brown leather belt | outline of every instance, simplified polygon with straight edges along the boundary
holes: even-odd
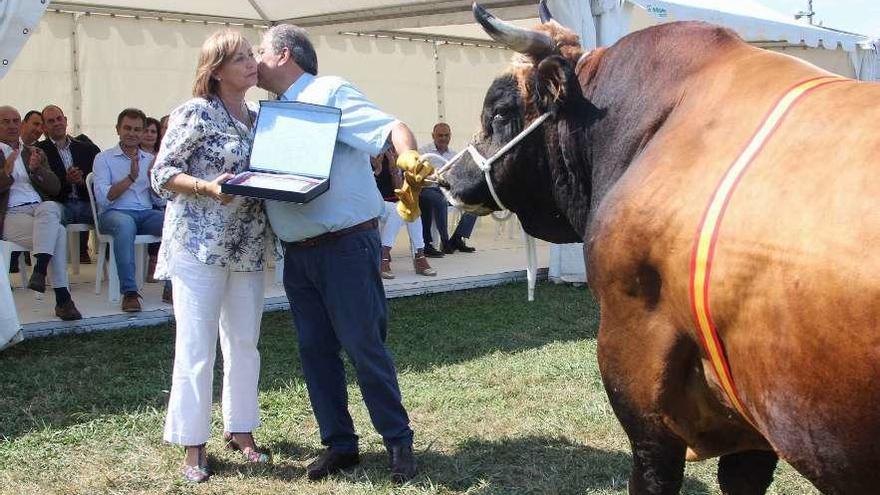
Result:
[[[314,247],[321,244],[338,239],[346,235],[358,232],[378,229],[378,220],[375,218],[363,222],[337,231],[329,232],[313,237],[293,242],[284,242],[284,246],[297,248],[306,247]]]

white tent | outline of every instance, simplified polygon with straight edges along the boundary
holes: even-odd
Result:
[[[510,53],[488,41],[393,33],[380,27],[419,26],[429,18],[444,22],[462,22],[470,4],[460,0],[455,3],[455,14],[428,2],[411,2],[394,8],[391,2],[366,1],[288,2],[224,1],[162,2],[52,2],[38,23],[31,26],[30,39],[17,58],[6,53],[17,49],[4,38],[0,44],[0,56],[7,60],[7,75],[0,82],[3,103],[14,104],[22,113],[53,103],[65,109],[73,134],[86,133],[102,148],[115,143],[114,118],[121,109],[135,105],[154,117],[165,115],[189,97],[198,51],[207,35],[227,24],[242,31],[255,44],[261,32],[271,21],[291,19],[309,28],[318,52],[321,72],[341,75],[351,80],[382,107],[412,125],[420,142],[430,139],[430,130],[437,120],[447,120],[453,127],[453,147],[467,141],[479,118],[473,109],[482,103],[482,94],[491,78],[505,67]],[[15,4],[31,10],[39,7],[35,0],[6,0],[3,20],[12,19],[7,10]],[[24,23],[16,23],[17,27],[6,32],[11,40],[21,41]],[[248,98],[259,99],[268,95],[255,89]],[[536,16],[533,2],[519,2],[528,5],[529,16]],[[361,19],[354,31],[351,19]],[[515,15],[516,6],[503,9]],[[187,12],[172,11],[183,6]]]
[[[420,141],[427,140],[434,121],[446,120],[453,126],[453,146],[460,149],[477,125],[477,109],[490,79],[506,66],[508,53],[493,44],[472,21],[469,0],[327,0],[323,1],[249,0],[87,0],[71,2],[8,0],[0,3],[3,15],[0,25],[0,70],[0,95],[23,111],[53,102],[67,111],[74,133],[86,133],[100,145],[111,145],[115,139],[114,118],[120,109],[137,105],[151,115],[163,115],[188,97],[200,41],[223,24],[232,24],[256,42],[263,27],[279,22],[291,22],[308,28],[316,42],[322,73],[335,73],[349,78],[382,106],[412,124]],[[794,22],[752,0],[549,0],[551,10],[567,24],[582,33],[587,47],[611,44],[624,34],[662,21],[700,19],[732,27],[748,41],[776,50],[784,50],[848,77],[874,79],[877,51],[865,37]],[[483,0],[499,17],[525,25],[535,24],[537,0]],[[15,55],[27,36],[31,38],[17,61]],[[250,97],[257,99],[267,95],[256,90]],[[15,12],[26,12],[18,23]],[[396,71],[405,71],[406,77],[396,77]]]

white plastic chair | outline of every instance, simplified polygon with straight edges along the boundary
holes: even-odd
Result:
[[[112,236],[100,232],[98,217],[93,188],[93,173],[89,173],[86,179],[86,183],[95,226],[95,232],[98,243],[96,274],[96,293],[100,295],[106,260],[109,254],[108,282],[108,297],[111,302],[118,302],[120,298],[118,273],[114,253],[114,241]],[[146,252],[144,245],[161,242],[161,238],[153,235],[136,235],[134,243],[135,247],[136,279],[139,290],[143,285],[145,275],[144,271]]]
[[[66,228],[68,235],[68,255],[69,261],[72,266],[72,273],[78,275],[80,272],[80,232],[88,232],[94,229],[93,225],[85,224],[68,224]]]
[[[3,251],[5,260],[9,260],[12,252],[16,251],[29,252],[29,250],[15,243],[8,241],[0,240],[0,247]],[[27,287],[27,269],[23,255],[19,255],[18,259],[19,269],[19,276],[22,288]],[[14,289],[15,285],[13,282],[14,277],[10,280],[10,284]],[[2,267],[3,271],[8,270],[9,265]]]

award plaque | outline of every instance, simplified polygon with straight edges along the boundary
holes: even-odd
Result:
[[[248,164],[248,170],[237,175],[221,185],[222,193],[289,202],[306,203],[329,189],[329,176],[342,110],[333,107],[290,101],[261,101],[257,119],[254,140]]]

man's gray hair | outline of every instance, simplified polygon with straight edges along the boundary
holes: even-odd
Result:
[[[284,48],[288,49],[293,59],[304,71],[313,75],[317,75],[318,69],[317,55],[313,46],[307,35],[306,31],[300,27],[288,24],[279,24],[269,29],[267,33],[271,42],[273,51],[277,54],[281,52]]]

